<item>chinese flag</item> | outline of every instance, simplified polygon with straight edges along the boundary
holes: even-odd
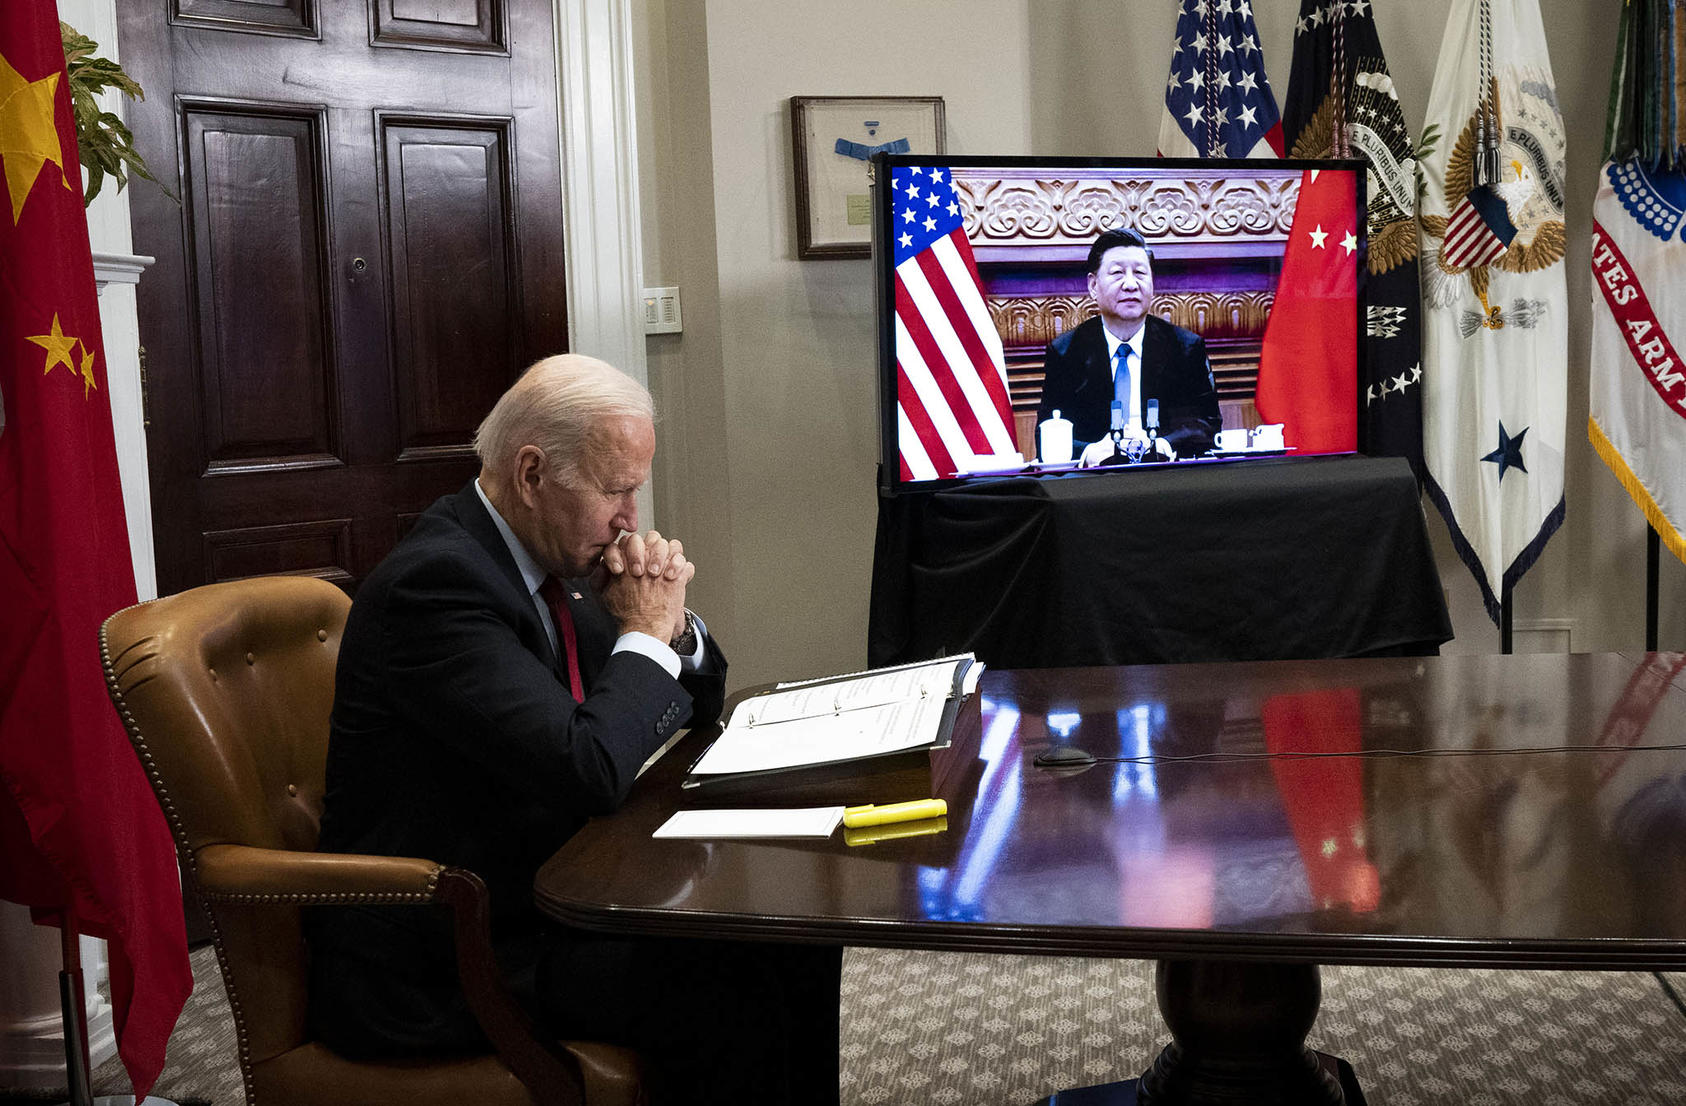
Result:
[[[1260,359],[1256,404],[1263,423],[1285,423],[1285,443],[1304,454],[1355,451],[1357,439],[1356,383],[1358,215],[1352,177],[1349,171],[1309,170],[1304,173],[1273,306],[1267,322]]]
[[[107,696],[98,650],[98,629],[104,617],[136,600],[113,435],[109,391],[65,64],[54,2],[0,2],[0,486],[0,896],[30,906],[43,925],[72,921],[83,932],[108,939],[112,997],[119,1048],[138,1097],[147,1094],[163,1064],[165,1044],[191,986],[174,849],[163,815]]]

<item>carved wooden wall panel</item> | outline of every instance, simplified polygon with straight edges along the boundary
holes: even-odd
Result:
[[[503,0],[373,0],[371,18],[374,45],[434,48],[479,52],[507,52],[507,14]]]
[[[345,585],[353,578],[348,568],[351,564],[351,520],[346,517],[213,531],[203,535],[208,583],[253,576],[282,573],[314,576]]]
[[[1165,242],[1221,246],[1246,241],[1281,244],[1289,232],[1299,185],[1299,173],[1236,180],[1219,172],[1191,170],[1176,179],[1141,176],[1050,176],[1046,169],[956,168],[952,175],[961,203],[966,232],[975,249],[1049,246],[1087,249],[1101,230],[1133,225],[1158,247]]]
[[[319,32],[317,0],[174,0],[171,10],[171,23],[179,25],[200,26],[218,30],[315,38]],[[124,0],[125,4],[139,0]]]
[[[1260,338],[1275,295],[1271,292],[1187,293],[1155,294],[1151,311],[1179,326],[1197,332],[1209,340]],[[1098,313],[1094,301],[1084,294],[1083,295],[990,297],[988,306],[1006,350],[1039,350],[1059,335]]]
[[[194,208],[189,255],[200,308],[194,346],[207,472],[338,464],[331,310],[325,290],[327,206],[321,152],[322,117],[309,109],[284,110],[257,105],[188,103],[184,106],[184,202]]]
[[[399,443],[402,461],[470,453],[474,425],[462,415],[488,411],[519,368],[513,337],[519,326],[507,121],[470,121],[384,117],[380,120],[383,190],[385,195],[395,355],[406,371],[399,375]]]

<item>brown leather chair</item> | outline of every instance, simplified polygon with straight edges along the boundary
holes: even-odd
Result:
[[[249,1106],[484,1104],[491,1106],[629,1106],[645,1102],[636,1053],[597,1043],[541,1041],[497,974],[489,942],[486,888],[475,874],[422,859],[316,853],[334,672],[350,600],[332,584],[306,577],[268,577],[210,585],[119,611],[101,626],[101,649],[108,690],[172,828],[187,884],[206,906],[237,1032],[240,1063]],[[307,958],[298,908],[308,904],[443,903],[453,910],[461,981],[495,1054],[435,1061],[352,1062],[307,1036]]]

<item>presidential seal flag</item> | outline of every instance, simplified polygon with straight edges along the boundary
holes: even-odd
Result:
[[[1564,131],[1536,0],[1453,0],[1430,97],[1420,169],[1423,187],[1419,218],[1422,234],[1423,445],[1427,491],[1445,518],[1459,553],[1478,581],[1489,616],[1499,622],[1503,595],[1532,565],[1563,520],[1567,361],[1564,202]]]
[[[1358,448],[1367,455],[1404,456],[1421,479],[1422,380],[1415,151],[1386,62],[1369,0],[1302,0],[1295,30],[1291,75],[1283,111],[1284,138],[1291,158],[1362,158],[1366,163],[1367,300],[1357,421]]]
[[[1282,122],[1266,74],[1250,0],[1183,0],[1179,7],[1157,152],[1166,157],[1278,158],[1283,154]]]
[[[174,848],[164,817],[106,694],[98,647],[100,622],[136,597],[114,442],[107,375],[60,26],[51,0],[0,3],[0,513],[0,897],[31,906],[36,920],[108,939],[112,1004],[119,1049],[137,1095],[144,1097],[163,1065],[165,1045],[191,985]]]
[[[1674,555],[1686,561],[1686,359],[1686,298],[1681,295],[1686,273],[1686,168],[1667,167],[1680,151],[1676,130],[1644,122],[1674,114],[1680,132],[1686,129],[1674,83],[1646,63],[1659,40],[1652,30],[1673,5],[1637,4],[1625,7],[1610,109],[1608,144],[1618,147],[1601,170],[1595,201],[1590,262],[1593,276],[1588,435],[1592,444]]]

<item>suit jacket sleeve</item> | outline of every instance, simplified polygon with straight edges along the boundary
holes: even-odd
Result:
[[[1199,335],[1173,327],[1174,351],[1158,381],[1160,403],[1161,435],[1170,443],[1180,457],[1189,457],[1208,452],[1222,423],[1213,374],[1204,341]]]
[[[1089,443],[1106,437],[1110,429],[1110,407],[1112,396],[1107,380],[1110,375],[1099,321],[1091,318],[1047,345],[1044,355],[1044,380],[1037,413],[1038,426],[1057,410],[1073,424],[1074,456],[1078,456]]]
[[[692,694],[657,663],[632,651],[607,656],[582,703],[577,701],[523,634],[538,626],[536,612],[508,605],[508,597],[487,586],[483,569],[465,558],[447,557],[420,558],[395,577],[378,598],[385,661],[379,673],[391,683],[388,700],[404,722],[450,746],[517,793],[580,814],[608,813],[622,802],[641,764],[691,716]]]
[[[719,719],[723,706],[727,661],[721,649],[711,635],[705,631],[701,635],[704,652],[704,658],[698,671],[681,673],[680,682],[693,699],[689,722],[691,729],[711,725]]]

